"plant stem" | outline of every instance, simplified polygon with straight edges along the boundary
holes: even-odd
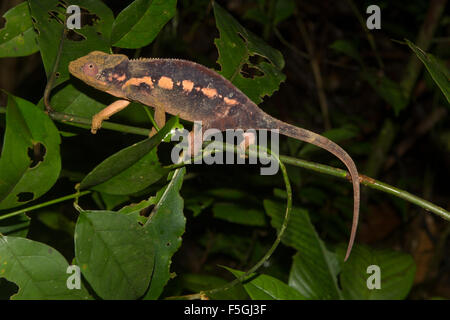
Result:
[[[446,220],[450,221],[450,212],[426,200],[412,194],[406,191],[361,174],[359,176],[360,183],[365,186],[393,195],[419,206],[420,207],[437,215]],[[288,156],[280,155],[279,158],[283,163],[307,169],[313,171],[329,175],[350,181],[350,174],[345,170],[326,165],[300,159]],[[164,168],[171,170],[193,163],[197,160],[212,152],[211,150],[209,153],[204,153],[187,162],[167,166]],[[231,145],[224,144],[226,147]]]
[[[60,122],[68,124],[73,126],[85,128],[89,129],[91,125],[91,119],[80,117],[75,115],[62,113],[53,111],[48,114],[53,119]],[[150,130],[148,129],[125,125],[104,121],[102,124],[102,128],[121,132],[134,134],[146,136],[148,137]]]
[[[65,201],[71,199],[80,197],[91,193],[91,191],[82,191],[84,192],[79,192],[59,198],[55,199],[42,203],[26,208],[21,209],[4,215],[0,216],[0,220],[2,220],[18,215],[22,213],[28,212],[48,206]]]
[[[437,215],[446,220],[450,221],[450,212],[426,200],[412,194],[406,191],[364,175],[360,175],[360,181],[362,185],[399,197]],[[346,179],[350,181],[348,172],[342,169],[296,158],[288,156],[280,155],[280,159],[283,163],[299,167],[337,177],[342,179]],[[150,130],[146,129],[107,122],[103,122],[102,127],[119,132],[131,133],[148,137]],[[73,125],[79,124],[83,124],[90,128],[91,119],[60,113],[53,112],[49,115],[56,120],[65,123]],[[167,166],[165,168],[172,170],[186,165],[190,163],[180,163]],[[0,107],[0,113],[4,112],[5,107]]]

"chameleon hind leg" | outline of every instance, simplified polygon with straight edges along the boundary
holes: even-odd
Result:
[[[130,103],[130,101],[126,100],[117,100],[93,116],[92,121],[91,127],[91,131],[94,135],[97,131],[97,130],[101,128],[102,124],[103,121],[108,119],[113,115],[118,112],[126,108]]]

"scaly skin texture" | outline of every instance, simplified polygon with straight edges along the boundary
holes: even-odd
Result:
[[[345,260],[349,257],[355,238],[358,223],[360,200],[360,189],[358,172],[352,158],[338,145],[324,137],[302,128],[296,127],[276,119],[265,113],[244,94],[229,81],[214,71],[203,66],[189,61],[173,59],[145,59],[130,60],[124,55],[110,55],[99,51],[95,51],[68,64],[71,74],[88,84],[98,89],[109,93],[125,100],[119,110],[124,108],[128,101],[137,101],[145,105],[153,107],[158,111],[163,111],[189,121],[202,121],[203,130],[214,128],[223,131],[227,129],[278,129],[281,134],[316,145],[330,152],[339,158],[349,170],[354,190],[354,205],[352,229]]]

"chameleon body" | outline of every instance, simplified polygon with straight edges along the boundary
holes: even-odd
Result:
[[[358,171],[351,157],[339,146],[330,140],[313,132],[289,124],[276,119],[264,112],[243,93],[229,81],[214,71],[196,63],[189,61],[174,59],[161,59],[145,58],[130,60],[124,55],[115,54],[111,55],[99,51],[95,51],[70,63],[69,70],[71,74],[97,89],[107,92],[124,100],[114,109],[114,104],[104,110],[111,108],[111,112],[94,116],[93,120],[97,117],[97,125],[93,125],[93,133],[101,126],[101,121],[125,107],[131,101],[137,101],[145,105],[153,107],[160,114],[166,112],[189,121],[202,121],[202,130],[213,128],[223,131],[230,129],[240,129],[244,130],[253,129],[278,129],[281,134],[318,146],[330,152],[340,159],[349,170],[354,192],[354,205],[352,229],[345,260],[350,254],[355,238],[358,222],[360,199],[360,188]]]

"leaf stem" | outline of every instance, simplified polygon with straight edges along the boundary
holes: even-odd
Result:
[[[362,185],[399,197],[437,215],[450,222],[450,212],[428,201],[396,187],[364,175],[360,175],[360,181]],[[348,171],[330,166],[283,155],[280,155],[280,160],[286,164],[295,166],[337,177],[342,179],[346,179],[350,181]],[[53,112],[48,115],[55,120],[72,125],[89,129],[91,123],[90,119],[68,114]],[[136,134],[148,137],[150,130],[148,129],[118,124],[105,121],[102,125],[103,128],[121,132]],[[187,165],[190,163],[178,163],[164,167],[167,169],[173,170]],[[6,107],[0,107],[0,113],[5,112]]]
[[[77,192],[73,194],[65,196],[42,203],[26,208],[25,208],[0,216],[0,220],[2,220],[18,215],[22,213],[28,212],[48,206],[65,201],[71,199],[80,197],[91,193],[91,191],[84,191],[82,192]]]

